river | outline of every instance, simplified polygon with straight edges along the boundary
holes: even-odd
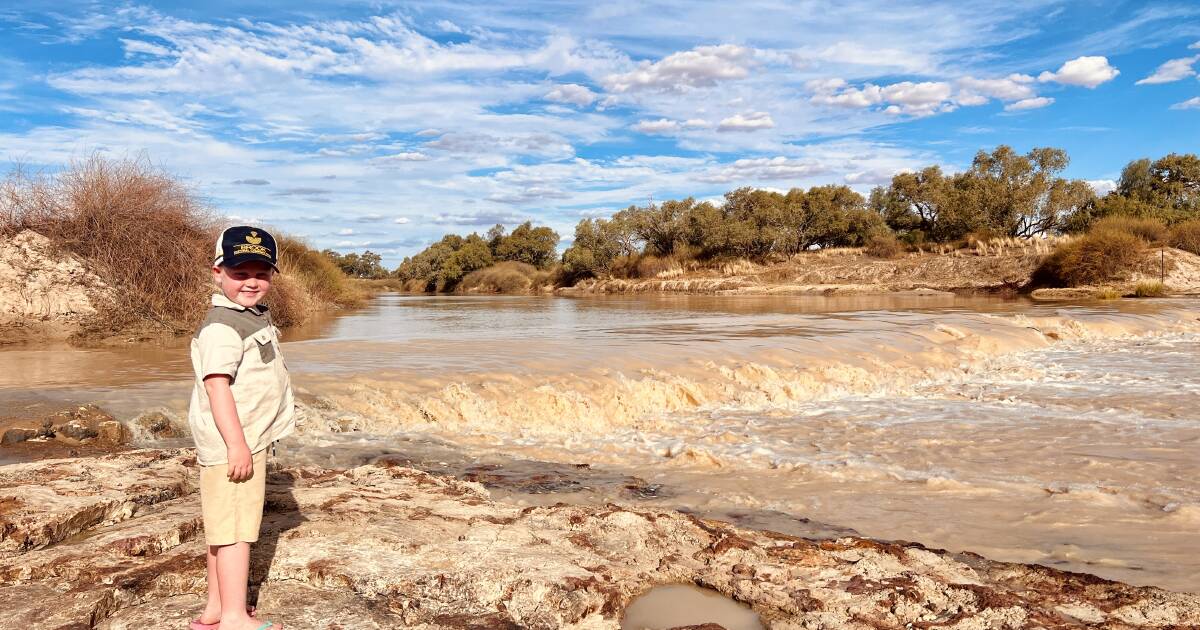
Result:
[[[673,509],[801,535],[830,536],[848,533],[976,552],[997,560],[1030,562],[1173,590],[1200,591],[1200,377],[1195,360],[1200,347],[1200,300],[1139,300],[1069,305],[944,296],[838,297],[701,296],[551,297],[436,297],[383,295],[363,309],[286,332],[283,350],[301,401],[304,425],[278,452],[285,462],[347,467],[384,458],[484,482],[499,496],[522,503],[614,502]],[[126,421],[149,410],[165,412],[183,426],[190,383],[186,342],[105,350],[23,346],[0,350],[0,414],[32,414],[66,404],[94,402]]]

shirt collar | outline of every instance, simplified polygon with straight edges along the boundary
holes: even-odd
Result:
[[[260,305],[253,308],[248,308],[228,299],[223,293],[217,292],[212,295],[211,301],[212,305],[240,311],[248,311],[256,315],[261,315],[265,309]]]

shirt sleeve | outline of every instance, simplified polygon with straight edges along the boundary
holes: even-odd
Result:
[[[224,374],[236,379],[238,368],[242,360],[244,348],[242,338],[233,328],[223,324],[209,324],[202,329],[198,336],[199,366],[201,379],[214,374]]]

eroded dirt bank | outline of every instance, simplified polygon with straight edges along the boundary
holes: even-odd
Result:
[[[692,583],[712,588],[752,606],[770,628],[1079,628],[1193,627],[1200,622],[1200,596],[1132,586],[1036,566],[992,562],[981,557],[850,537],[820,541],[750,530],[667,511],[561,505],[523,508],[492,500],[481,486],[397,466],[375,465],[342,470],[304,468],[271,470],[263,537],[255,549],[251,573],[262,615],[296,628],[353,627],[617,628],[622,609],[637,595],[659,583]],[[203,602],[204,564],[194,459],[188,450],[140,450],[95,457],[11,465],[0,469],[0,605],[11,628],[132,628],[181,626]]]

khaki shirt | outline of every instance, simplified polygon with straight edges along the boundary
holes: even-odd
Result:
[[[195,378],[188,419],[197,450],[198,463],[207,466],[227,463],[227,447],[215,423],[203,379],[208,375],[225,374],[232,378],[231,389],[246,441],[252,453],[257,453],[293,431],[295,424],[294,398],[288,373],[278,346],[278,329],[272,325],[266,307],[246,308],[218,293],[212,296],[212,307],[191,341],[191,357]]]

